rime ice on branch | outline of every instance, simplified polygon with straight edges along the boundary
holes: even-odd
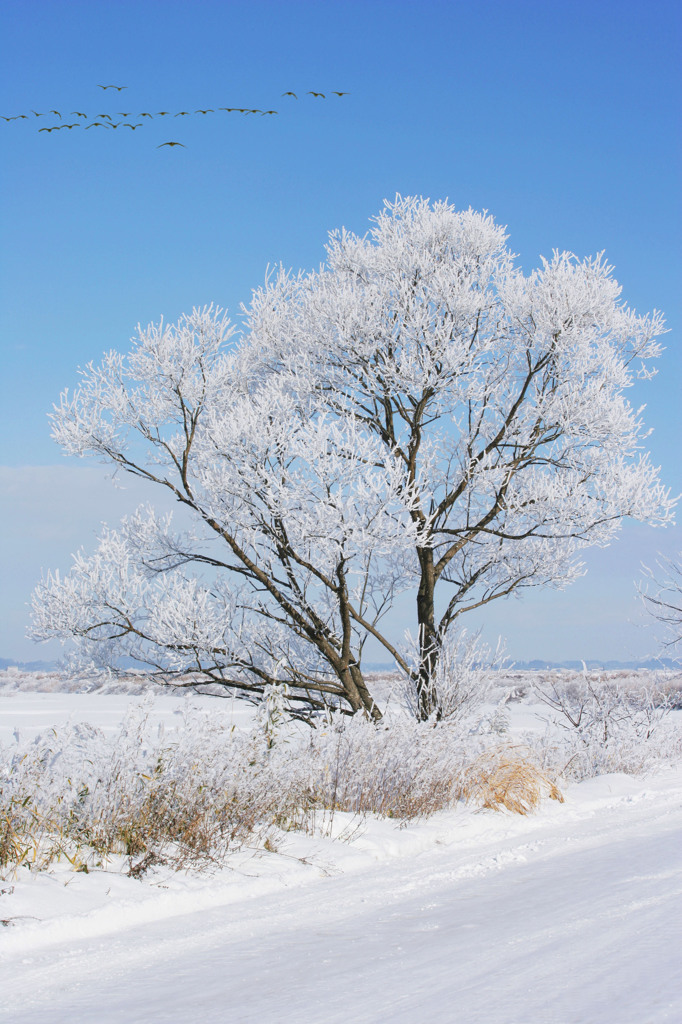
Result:
[[[527,277],[516,267],[503,231],[489,216],[414,197],[386,203],[368,237],[332,233],[326,265],[314,274],[277,273],[252,297],[239,347],[227,344],[234,331],[217,310],[195,311],[174,327],[151,327],[140,333],[131,355],[108,354],[100,368],[88,367],[74,396],[65,395],[54,415],[56,438],[70,454],[91,454],[167,488],[195,517],[195,534],[179,536],[147,510],[105,535],[95,557],[79,556],[70,577],[45,579],[35,597],[36,636],[75,638],[83,652],[99,652],[106,661],[126,653],[167,673],[197,672],[252,696],[280,681],[301,709],[330,704],[378,715],[361,669],[363,645],[371,634],[418,687],[420,717],[439,716],[438,663],[466,612],[529,586],[565,587],[580,573],[579,550],[609,543],[625,517],[660,525],[671,520],[673,503],[642,448],[646,428],[623,394],[636,375],[647,376],[664,326],[661,314],[638,317],[620,302],[620,290],[602,256],[584,260],[559,252]],[[419,650],[415,667],[382,625],[396,592],[413,589]]]

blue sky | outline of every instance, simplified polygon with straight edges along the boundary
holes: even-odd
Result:
[[[309,269],[320,263],[328,230],[343,225],[362,234],[386,196],[417,194],[490,211],[507,230],[526,271],[556,247],[584,255],[605,250],[630,306],[665,310],[670,328],[658,378],[630,393],[632,404],[647,404],[651,451],[673,493],[682,491],[680,456],[680,71],[682,10],[676,2],[494,0],[427,2],[169,2],[22,2],[5,0],[0,11],[0,115],[29,117],[0,124],[1,262],[0,338],[2,361],[0,656],[27,659],[55,654],[24,639],[28,599],[42,568],[67,568],[74,548],[91,545],[101,520],[115,520],[140,499],[139,487],[117,492],[92,465],[65,459],[50,439],[47,414],[63,388],[75,384],[77,368],[112,348],[125,349],[137,323],[174,318],[195,305],[216,302],[235,313],[274,262]],[[632,625],[639,616],[633,584],[641,562],[680,548],[679,527],[660,532],[629,525],[615,546],[587,555],[588,575],[567,591],[502,602],[477,621],[491,638],[503,633],[514,658],[628,658],[650,652],[654,638]],[[38,132],[60,119],[30,114],[53,109],[74,124],[76,109],[89,115],[152,112],[135,132],[100,128]],[[278,115],[198,114],[178,118],[156,114],[222,106],[277,109]],[[123,92],[98,89],[98,83],[126,85]],[[184,146],[156,148],[170,139]]]

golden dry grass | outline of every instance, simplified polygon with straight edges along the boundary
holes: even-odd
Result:
[[[459,789],[459,797],[467,803],[473,803],[485,808],[496,810],[504,809],[517,814],[525,815],[536,809],[542,799],[548,797],[563,803],[563,796],[551,778],[533,762],[531,753],[526,748],[515,746],[503,746],[486,751],[464,768]]]
[[[36,762],[22,762],[27,772],[0,783],[0,877],[24,867],[34,871],[46,870],[54,861],[68,861],[75,871],[90,871],[118,854],[129,858],[130,872],[137,877],[160,860],[177,868],[220,863],[228,852],[246,843],[263,843],[274,827],[314,832],[337,811],[407,820],[422,819],[462,801],[476,806],[526,815],[534,810],[543,798],[563,799],[549,774],[541,769],[529,748],[507,744],[480,752],[480,746],[471,751],[450,730],[414,727],[377,730],[371,723],[357,722],[352,727],[312,736],[309,749],[282,744],[271,748],[232,738],[219,752],[227,758],[230,742],[237,743],[233,755],[218,772],[214,764],[184,759],[169,749],[161,753],[150,751],[144,764],[134,764],[135,743],[123,753],[108,776],[98,770],[90,781],[74,787],[66,776],[53,792],[46,789],[51,763],[39,750]]]

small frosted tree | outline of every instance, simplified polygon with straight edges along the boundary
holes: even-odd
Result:
[[[302,708],[337,705],[379,716],[362,671],[363,646],[371,635],[415,685],[419,717],[439,716],[442,654],[466,613],[531,586],[565,587],[581,570],[579,554],[585,546],[609,544],[625,517],[660,525],[671,520],[673,503],[644,451],[645,427],[623,394],[637,376],[648,376],[663,328],[662,315],[637,316],[620,301],[620,290],[602,256],[584,260],[559,252],[526,277],[515,265],[503,231],[490,216],[416,198],[399,198],[385,207],[364,239],[343,231],[331,235],[327,264],[313,274],[276,273],[253,295],[238,348],[229,343],[233,330],[214,310],[196,311],[173,328],[158,326],[142,331],[128,358],[111,352],[54,411],[54,435],[69,454],[92,455],[165,488],[192,514],[197,529],[181,536],[150,511],[139,512],[118,530],[107,531],[95,556],[80,555],[68,578],[48,577],[35,594],[35,636],[75,638],[83,651],[109,663],[123,653],[164,673],[194,673],[252,696],[280,683]],[[394,595],[408,586],[415,592],[416,665],[384,626]]]
[[[679,651],[682,641],[682,551],[672,558],[660,558],[654,568],[644,566],[644,582],[639,588],[641,597],[648,612],[662,627],[661,641],[664,648],[672,653]]]

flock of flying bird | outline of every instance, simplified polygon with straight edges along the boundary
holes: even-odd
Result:
[[[141,121],[134,123],[125,119],[130,118],[180,117],[191,116],[192,111],[180,111],[174,114],[169,111],[135,113],[127,112],[115,112],[122,120],[114,122],[112,115],[105,113],[97,114],[95,119],[86,124],[79,120],[71,124],[64,123],[62,113],[54,109],[44,113],[30,111],[36,118],[53,115],[59,118],[63,123],[37,129],[47,133],[64,129],[103,127],[111,130],[126,126],[134,132],[146,122]],[[277,110],[263,110],[256,108],[218,107],[195,110],[194,114],[206,115],[220,111],[245,115],[255,115],[266,116],[279,114]],[[8,122],[23,119],[30,120],[28,113],[11,116],[0,115],[0,119]],[[112,89],[120,94],[128,86],[102,85],[97,86],[105,91]],[[176,141],[161,142],[156,148],[180,146],[186,148],[183,143]],[[310,90],[305,94],[317,98],[327,99],[327,94]],[[70,115],[88,121],[89,115],[80,111],[72,111]],[[287,91],[281,96],[298,99],[298,95],[292,91]],[[342,97],[350,94],[342,91],[334,91],[329,94]]]

